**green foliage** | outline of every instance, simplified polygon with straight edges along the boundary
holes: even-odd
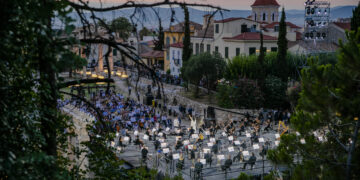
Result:
[[[82,67],[87,65],[87,60],[79,56],[72,52],[65,52],[67,53],[62,54],[58,62],[57,63],[57,68],[58,72],[63,72],[67,70],[69,70],[69,68],[74,69],[72,70],[77,70],[82,68]]]
[[[230,97],[231,97],[230,95],[231,91],[231,87],[227,85],[218,85],[217,88],[217,96],[218,104],[220,107],[227,108],[234,108],[234,104]]]
[[[277,178],[276,179],[277,175],[276,172],[272,171],[271,170],[270,174],[269,174],[265,176],[264,175],[264,180],[276,180]]]
[[[184,34],[183,47],[183,51],[182,58],[183,62],[187,62],[190,58],[192,54],[192,50],[190,44],[190,30],[189,21],[190,21],[188,8],[186,6],[182,6],[182,7],[184,11]]]
[[[278,45],[277,63],[277,67],[276,69],[278,74],[277,75],[279,78],[280,76],[283,81],[287,81],[287,76],[284,76],[287,74],[288,70],[289,69],[283,68],[288,66],[286,65],[289,63],[286,58],[287,51],[288,41],[286,37],[287,32],[286,31],[286,17],[284,8],[282,8],[282,12],[281,19],[279,23],[279,32],[277,45]],[[286,73],[281,73],[284,72]]]
[[[136,169],[130,170],[128,172],[128,177],[126,177],[130,179],[143,180],[155,180],[156,178],[157,172],[158,171],[154,169],[150,169],[150,170],[145,167],[142,166],[142,167]]]
[[[142,41],[144,36],[148,36],[153,35],[151,31],[145,27],[142,27],[144,28],[140,30],[139,33],[140,38]]]
[[[243,173],[239,173],[241,174],[235,179],[233,180],[250,180],[250,177],[246,174],[242,172]]]
[[[69,24],[73,21],[67,15],[71,10],[65,1],[46,1],[30,0],[26,1],[15,0],[11,1],[1,1],[0,6],[3,8],[0,13],[2,18],[1,23],[0,34],[2,41],[0,45],[0,96],[0,139],[1,143],[0,154],[0,179],[69,179],[71,175],[67,168],[69,160],[63,157],[56,157],[57,151],[66,151],[67,145],[66,140],[71,134],[64,130],[72,127],[69,119],[59,113],[56,108],[56,99],[59,95],[54,87],[57,69],[55,65],[58,60],[58,55],[66,54],[65,44],[58,40],[57,35],[70,32],[73,26]],[[55,16],[55,10],[58,19],[64,23],[64,31],[52,31],[50,22]],[[70,38],[66,43],[71,42]]]
[[[155,45],[154,50],[157,50],[162,51],[163,50],[164,42],[164,33],[163,28],[161,24],[161,21],[159,25],[158,35],[158,39],[155,43]]]
[[[127,18],[123,17],[119,17],[110,22],[110,28],[116,33],[117,37],[124,39],[122,40],[127,40],[133,30],[133,26],[132,25]]]
[[[231,84],[223,84],[218,86],[217,98],[220,106],[226,108],[230,108],[234,107],[239,108],[257,108],[262,107],[263,102],[264,100],[263,95],[261,91],[259,85],[258,87],[257,82],[249,79],[239,79],[238,81],[234,82]]]
[[[271,76],[270,74],[265,80],[264,89],[263,91],[265,100],[264,107],[269,108],[273,108],[286,107],[286,100],[287,102],[285,91],[287,87],[287,85],[285,82],[281,81],[281,79],[275,76]]]
[[[171,71],[169,68],[166,72],[167,75],[170,75]]]
[[[187,62],[185,67],[184,68],[184,74],[185,78],[189,80],[194,84],[198,86],[200,82],[203,79],[207,84],[207,88],[209,89],[213,87],[215,87],[215,82],[216,84],[217,80],[222,78],[223,72],[225,68],[225,62],[221,57],[219,54],[202,53],[202,54],[197,55],[190,58],[189,62]],[[198,94],[198,87],[196,89],[195,96],[199,95]]]
[[[358,30],[358,29],[360,26],[360,2],[359,2],[357,7],[353,10],[353,15],[351,19],[351,30],[356,32],[354,33],[356,34]],[[360,39],[358,39],[358,43],[360,43]]]
[[[297,81],[294,86],[290,87],[287,88],[286,94],[289,102],[292,108],[295,108],[297,105],[298,99],[300,98],[301,86]]]
[[[338,57],[338,62],[334,65],[318,65],[315,58],[309,59],[310,67],[302,70],[302,89],[296,110],[291,119],[292,128],[300,133],[299,135],[291,134],[286,134],[281,137],[281,141],[277,149],[268,152],[268,158],[277,164],[287,164],[290,168],[293,179],[312,179],[316,178],[325,179],[359,179],[360,164],[358,160],[360,157],[360,147],[358,130],[360,126],[358,121],[360,103],[359,84],[358,80],[360,77],[360,46],[357,42],[360,32],[356,33],[352,32],[347,34],[349,42],[346,44],[340,43],[340,49]],[[294,160],[298,157],[302,158],[300,162],[294,164]],[[305,144],[300,142],[301,138],[305,140]],[[322,135],[323,141],[316,135]]]

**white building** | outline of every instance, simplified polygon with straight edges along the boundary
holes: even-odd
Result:
[[[252,7],[252,15],[246,18],[240,17],[235,17],[219,20],[212,19],[210,15],[205,15],[203,19],[203,24],[202,29],[195,32],[191,39],[191,45],[193,52],[195,55],[200,53],[207,52],[211,53],[216,52],[220,53],[225,59],[231,59],[236,56],[243,55],[252,55],[258,53],[260,50],[260,31],[263,31],[263,43],[266,52],[277,51],[277,45],[279,26],[279,12],[278,10],[280,6],[276,0],[255,0],[251,7]],[[290,22],[286,22],[287,28],[287,38],[289,42],[296,42],[302,39],[301,27],[297,26]],[[178,64],[181,66],[171,66],[171,74],[177,75],[182,64],[182,60],[180,58],[179,63],[174,63],[171,51],[174,50],[175,54],[174,58],[177,59],[177,53],[182,54],[182,49],[175,45],[170,52],[170,64]]]
[[[180,70],[183,64],[182,60],[183,44],[184,43],[178,42],[180,43],[171,44],[170,47],[170,51],[169,49],[170,55],[170,74],[174,76],[179,76],[180,74]]]

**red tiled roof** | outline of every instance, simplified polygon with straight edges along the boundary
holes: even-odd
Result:
[[[302,28],[290,22],[285,22],[287,23],[285,24],[291,28],[295,28],[299,29]],[[279,24],[279,22],[274,22],[270,24],[269,24],[263,27],[268,28],[274,28],[275,26]]]
[[[180,32],[180,33],[184,32],[184,22],[180,22],[182,23],[179,23],[175,25],[171,26],[173,27],[173,30],[171,30],[171,28],[166,29],[164,32]],[[202,25],[192,21],[189,21],[189,25],[195,27],[193,28],[195,29],[190,31],[193,32],[195,31],[193,30],[200,30],[202,29]]]
[[[214,24],[213,26],[212,24],[208,26],[207,29],[205,28],[199,31],[193,36],[191,37],[202,38],[213,38],[214,36]]]
[[[233,37],[225,37],[222,39],[233,40],[260,40],[260,33],[254,32],[246,32],[244,33],[243,33]],[[263,36],[263,40],[277,40],[277,38],[272,36],[264,35]]]
[[[183,43],[179,42],[177,43],[171,44],[170,47],[181,48],[183,48]]]
[[[141,57],[148,58],[164,58],[164,52],[162,51],[153,50],[153,51],[148,52],[141,54]]]
[[[216,20],[215,23],[224,23],[233,21],[241,19],[245,19],[246,18],[238,17],[231,17],[233,18],[228,18],[220,20]]]
[[[280,6],[276,0],[257,0],[250,6],[265,6],[269,5]]]
[[[345,30],[350,30],[351,28],[351,24],[349,23],[335,22],[334,23],[335,25]]]

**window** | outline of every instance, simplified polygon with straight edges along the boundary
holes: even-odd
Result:
[[[195,46],[196,46],[195,50],[196,48],[196,55],[199,54],[199,44],[197,42]]]
[[[113,49],[113,56],[117,56],[117,50],[115,49]]]
[[[180,51],[177,51],[177,58],[179,61],[180,57]]]
[[[249,50],[249,55],[252,55],[256,53],[256,48],[254,47],[250,47]]]
[[[166,37],[166,44],[167,46],[170,45],[170,37]]]
[[[202,42],[200,45],[200,53],[203,53],[204,51],[204,44]]]
[[[216,24],[215,27],[215,33],[219,33],[219,24]]]
[[[190,43],[190,49],[193,49],[193,43]]]
[[[218,46],[215,46],[215,52],[218,52],[218,48],[219,50]]]
[[[265,21],[266,21],[266,15],[267,14],[263,13],[263,17],[262,20]]]
[[[175,50],[173,50],[172,55],[173,58],[171,59],[175,60]]]
[[[266,53],[267,52],[267,48],[265,47],[263,47],[264,53]]]
[[[274,26],[274,30],[275,32],[279,32],[279,25],[275,25],[277,26]]]
[[[186,37],[183,37],[182,40],[182,42],[184,42],[184,38]]]
[[[277,52],[277,47],[271,47],[271,52]]]
[[[177,38],[173,37],[173,43],[176,43],[176,39]]]
[[[245,24],[241,25],[241,33],[248,32],[247,26],[248,25]]]
[[[228,58],[228,52],[229,48],[227,47],[225,47],[225,58]]]
[[[272,16],[272,20],[274,23],[275,19],[275,13],[273,13]]]
[[[166,54],[166,59],[169,60],[170,58],[169,57],[169,53],[171,52],[167,51]]]
[[[236,56],[239,56],[240,54],[240,48],[236,48]]]
[[[254,17],[255,22],[257,19],[257,14],[255,12]]]
[[[211,49],[211,45],[209,44],[207,44],[207,52],[210,53]]]

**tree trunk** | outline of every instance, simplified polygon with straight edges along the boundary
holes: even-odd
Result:
[[[56,122],[58,117],[57,114],[57,93],[55,72],[55,56],[53,52],[49,46],[53,38],[52,37],[51,20],[52,14],[52,2],[45,0],[42,3],[45,10],[44,14],[40,18],[46,22],[47,28],[46,32],[47,38],[42,37],[37,39],[39,46],[38,45],[39,63],[40,85],[39,89],[41,112],[41,132],[45,139],[45,143],[42,147],[42,149],[47,155],[51,156],[55,159],[54,164],[50,163],[51,168],[48,173],[49,177],[53,177],[56,171],[56,164],[57,152],[56,127],[57,123]]]

